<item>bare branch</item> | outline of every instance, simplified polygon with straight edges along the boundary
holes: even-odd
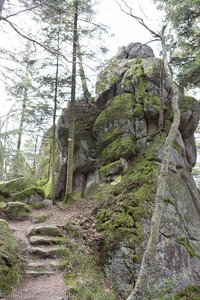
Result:
[[[49,52],[54,55],[57,55],[63,57],[66,61],[71,63],[71,61],[69,60],[62,54],[47,47],[43,44],[30,37],[29,37],[21,32],[19,30],[16,26],[7,19],[3,17],[0,17],[0,22],[1,20],[6,22],[12,27],[14,31],[22,37],[33,43],[34,45],[36,44],[38,45]]]
[[[41,5],[38,5],[36,6],[22,10],[7,16],[4,18],[7,19],[13,17],[25,12],[30,11],[34,9],[39,7]]]
[[[116,4],[117,3],[121,10],[123,12],[127,15],[133,18],[141,25],[150,32],[153,36],[157,38],[161,41],[162,39],[161,35],[157,33],[150,28],[145,24],[143,19],[133,14],[132,11],[133,9],[129,6],[125,0],[121,0],[121,1],[125,6],[128,10],[128,11],[122,7],[122,6],[119,2],[118,0],[115,0]]]

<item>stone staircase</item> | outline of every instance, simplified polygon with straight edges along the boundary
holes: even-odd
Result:
[[[27,251],[26,255],[25,274],[32,277],[45,276],[50,276],[59,270],[59,257],[65,253],[66,249],[63,245],[67,242],[61,229],[56,226],[50,226],[44,225],[40,226],[36,225],[35,226],[31,226],[27,229],[26,236],[29,242],[29,247],[25,250]]]

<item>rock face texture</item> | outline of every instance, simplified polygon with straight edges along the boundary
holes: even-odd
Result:
[[[0,219],[0,272],[0,298],[6,298],[6,296],[10,293],[11,293],[13,285],[15,284],[19,281],[22,271],[22,263],[19,258],[19,252],[17,243],[7,223],[7,222],[2,219]]]
[[[148,238],[151,217],[162,152],[163,144],[172,123],[173,116],[171,106],[172,90],[165,78],[165,73],[160,59],[155,58],[152,49],[148,46],[137,43],[132,43],[125,47],[121,48],[117,55],[110,61],[99,75],[96,87],[97,97],[93,102],[88,104],[83,100],[76,102],[76,114],[75,160],[74,171],[74,193],[79,193],[90,199],[99,200],[99,209],[97,213],[97,230],[102,233],[102,240],[99,246],[101,261],[108,278],[115,282],[120,294],[125,298],[134,285],[140,265],[141,260]],[[158,249],[156,260],[155,271],[149,283],[148,297],[156,298],[162,296],[163,291],[174,293],[183,289],[190,284],[200,285],[200,196],[190,171],[196,162],[196,149],[194,137],[194,132],[198,124],[200,112],[199,104],[193,97],[182,97],[180,101],[181,119],[179,130],[174,143],[170,161],[167,189],[165,200],[166,205],[160,230]],[[69,109],[64,110],[59,120],[57,133],[60,153],[60,165],[58,179],[57,198],[63,197],[66,178],[66,168]],[[163,127],[160,131],[159,124],[161,85],[163,86],[162,97],[164,108]],[[154,288],[156,283],[160,289]]]

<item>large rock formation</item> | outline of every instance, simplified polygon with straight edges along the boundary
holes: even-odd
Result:
[[[163,73],[164,126],[163,130],[159,131],[160,93],[162,63],[160,59],[155,58],[152,49],[146,45],[132,43],[126,47],[121,48],[118,54],[111,60],[100,74],[96,86],[97,96],[93,103],[88,104],[83,100],[76,103],[76,128],[75,151],[74,180],[74,192],[81,192],[86,198],[100,200],[97,216],[97,228],[102,234],[102,240],[100,244],[101,261],[107,276],[115,282],[121,295],[125,296],[134,284],[137,276],[141,260],[148,238],[151,217],[162,152],[163,144],[172,122],[173,116],[171,105],[172,90]],[[184,97],[180,99],[181,119],[178,133],[174,142],[170,162],[167,189],[165,200],[166,205],[160,230],[157,258],[157,263],[149,285],[149,294],[152,299],[161,297],[164,291],[177,292],[191,284],[200,285],[200,197],[191,173],[192,168],[196,162],[196,149],[194,137],[194,133],[199,121],[199,104],[194,98]],[[58,176],[57,198],[61,198],[64,193],[66,177],[66,168],[69,109],[63,111],[58,123],[58,135],[60,154],[60,168]],[[155,288],[155,282],[159,288]]]

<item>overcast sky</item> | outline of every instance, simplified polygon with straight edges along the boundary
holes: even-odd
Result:
[[[106,24],[110,26],[111,32],[115,35],[111,38],[109,38],[109,49],[112,56],[120,46],[125,46],[131,42],[137,42],[146,43],[152,39],[152,38],[148,31],[144,28],[135,20],[124,13],[120,9],[115,0],[100,0],[101,4],[100,6],[101,12],[98,17],[101,22]],[[152,29],[157,32],[159,31],[159,26],[161,22],[161,12],[156,9],[156,7],[151,0],[129,0],[127,1],[134,9],[132,13],[144,19],[146,24]],[[158,49],[158,44],[153,43],[149,45],[155,49]]]
[[[123,13],[120,9],[115,0],[99,0],[100,3],[98,7],[99,12],[98,16],[98,20],[102,23],[107,24],[110,28],[110,32],[106,39],[107,45],[106,45],[109,50],[108,57],[111,57],[116,53],[118,48],[122,46],[125,46],[131,42],[138,42],[145,43],[149,42],[152,38],[148,31],[142,27],[132,18]],[[157,32],[159,31],[159,24],[161,20],[161,13],[157,11],[156,7],[151,0],[127,0],[128,2],[134,9],[133,13],[138,16],[142,17],[150,28],[151,28]],[[4,39],[4,44],[9,44],[11,48],[16,48],[19,44],[19,38],[10,28],[9,32]],[[0,80],[0,99],[1,105],[0,114],[1,116],[5,108],[5,100],[6,96],[4,92],[4,85]],[[153,43],[149,45],[154,49],[155,54],[158,55],[159,53],[158,48],[158,44]],[[4,22],[0,27],[0,31],[7,26]],[[15,17],[19,19],[19,16]]]

